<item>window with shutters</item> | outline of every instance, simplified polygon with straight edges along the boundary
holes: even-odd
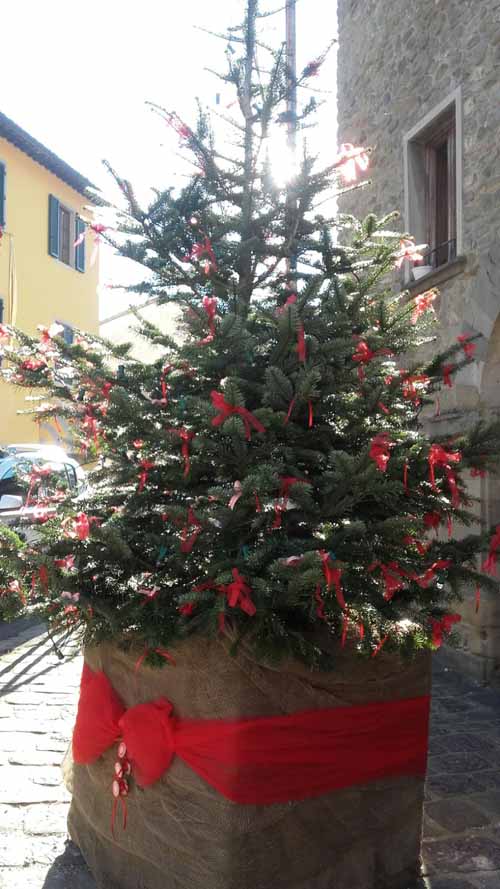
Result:
[[[51,256],[80,272],[85,272],[85,244],[84,237],[86,226],[82,219],[72,210],[63,204],[53,195],[49,195],[48,244],[48,251]]]
[[[405,202],[407,231],[415,236],[417,243],[427,245],[423,251],[423,260],[413,268],[411,275],[416,279],[436,271],[453,262],[462,253],[461,234],[461,111],[460,92],[456,91],[426,116],[405,138]]]

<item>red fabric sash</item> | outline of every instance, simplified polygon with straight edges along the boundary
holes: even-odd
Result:
[[[227,798],[239,804],[270,804],[314,797],[334,790],[390,777],[426,774],[429,702],[428,696],[365,705],[305,711],[283,716],[234,720],[212,719],[179,719],[173,715],[172,704],[164,698],[126,709],[103,672],[94,672],[85,664],[82,676],[81,692],[73,738],[73,755],[76,763],[87,764],[96,760],[120,738],[124,741],[137,783],[144,787],[157,781],[169,766],[174,755],[178,756],[209,784]]]

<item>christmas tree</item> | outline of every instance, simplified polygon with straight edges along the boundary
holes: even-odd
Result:
[[[457,618],[449,608],[464,589],[480,584],[495,588],[497,535],[479,527],[457,540],[454,528],[477,523],[466,477],[492,471],[499,457],[499,425],[481,425],[462,435],[431,440],[422,432],[421,413],[433,406],[441,385],[453,385],[453,374],[473,358],[475,343],[462,337],[454,347],[427,360],[421,347],[435,341],[434,290],[413,298],[395,285],[395,269],[420,257],[412,239],[390,230],[395,214],[363,219],[323,214],[326,200],[355,186],[369,163],[366,150],[344,144],[324,166],[304,148],[298,156],[294,174],[284,189],[275,183],[268,155],[269,140],[289,122],[290,71],[284,49],[270,50],[257,32],[261,23],[256,0],[248,0],[246,22],[229,34],[225,83],[233,88],[235,101],[225,118],[232,131],[219,148],[205,112],[192,128],[174,112],[154,107],[193,161],[193,173],[182,189],[162,188],[148,207],[141,207],[130,184],[110,169],[124,197],[117,234],[89,225],[125,256],[143,264],[148,273],[139,290],[179,308],[179,338],[173,338],[137,314],[140,334],[163,352],[152,365],[131,358],[129,346],[116,346],[80,331],[73,344],[66,343],[55,328],[43,330],[39,339],[2,327],[10,382],[42,392],[33,409],[37,420],[63,417],[73,427],[75,445],[97,462],[86,501],[66,498],[56,517],[40,503],[41,543],[24,558],[31,595],[52,625],[80,627],[87,643],[105,639],[145,648],[152,663],[168,663],[170,645],[190,634],[226,635],[235,650],[243,638],[260,658],[296,657],[316,667],[332,666],[332,639],[370,657],[384,648],[406,652],[438,646]],[[322,55],[305,67],[294,85],[306,88],[322,66]],[[315,102],[308,101],[295,121],[299,134],[308,126]],[[481,571],[480,552],[491,549]]]

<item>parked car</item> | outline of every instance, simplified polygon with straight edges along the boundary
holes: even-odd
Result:
[[[41,470],[50,470],[51,484],[71,492],[78,497],[83,496],[87,489],[87,484],[85,472],[76,460],[69,457],[61,447],[29,444],[14,444],[0,448],[0,523],[15,526],[29,526],[39,522],[41,514],[41,508],[39,504],[31,502],[26,485],[28,479]],[[48,498],[48,504],[44,507],[45,515],[57,514],[57,502]],[[43,473],[41,473],[39,496],[44,494]],[[26,533],[28,538],[33,535]]]

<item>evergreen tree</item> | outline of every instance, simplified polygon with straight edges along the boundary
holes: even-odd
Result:
[[[235,648],[244,637],[260,658],[295,656],[315,666],[331,666],[331,638],[370,656],[382,647],[407,651],[438,645],[455,620],[448,607],[472,582],[498,589],[494,577],[496,540],[487,529],[477,529],[456,540],[453,527],[477,522],[465,475],[494,470],[500,450],[498,424],[430,441],[422,430],[421,413],[451,376],[473,358],[474,343],[466,339],[428,361],[420,347],[434,341],[433,290],[415,298],[394,288],[394,267],[419,257],[413,241],[389,230],[395,213],[380,219],[321,215],[327,197],[350,186],[369,158],[364,150],[344,145],[326,167],[304,149],[286,189],[276,186],[267,156],[268,139],[287,122],[288,72],[284,50],[271,51],[256,33],[262,23],[255,0],[248,0],[245,24],[229,33],[225,82],[235,89],[233,132],[219,149],[205,113],[192,129],[174,113],[154,106],[194,162],[194,173],[183,189],[159,189],[149,207],[141,208],[129,183],[111,170],[127,204],[120,212],[120,235],[103,234],[121,254],[143,264],[148,273],[139,290],[179,308],[179,337],[173,338],[136,313],[143,338],[161,348],[163,356],[150,365],[131,358],[129,349],[80,332],[73,344],[66,344],[56,330],[42,331],[41,340],[4,328],[10,367],[4,372],[15,384],[43,391],[36,418],[65,417],[86,455],[97,460],[86,502],[67,499],[57,518],[43,514],[42,541],[28,568],[34,573],[33,594],[53,627],[73,623],[89,642],[108,638],[145,647],[152,662],[163,663],[170,644],[190,634],[226,634]],[[321,66],[322,57],[307,65],[297,84],[306,86]],[[314,103],[308,102],[298,120],[299,131],[307,125]],[[477,559],[491,539],[485,572]]]

